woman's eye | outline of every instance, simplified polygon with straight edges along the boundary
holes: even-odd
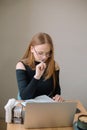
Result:
[[[38,52],[39,55],[43,55],[43,52]]]

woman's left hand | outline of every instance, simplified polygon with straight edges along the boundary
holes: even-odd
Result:
[[[64,100],[60,95],[56,94],[53,98],[53,100],[60,102],[63,102]]]

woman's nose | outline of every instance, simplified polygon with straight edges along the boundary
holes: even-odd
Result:
[[[47,58],[45,55],[44,55],[42,59],[43,62],[45,62]]]

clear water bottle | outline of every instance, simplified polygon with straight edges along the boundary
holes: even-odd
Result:
[[[12,123],[21,124],[23,124],[23,110],[22,112],[23,108],[22,106],[15,106],[12,111]]]

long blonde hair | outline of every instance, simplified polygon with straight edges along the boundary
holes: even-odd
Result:
[[[39,45],[47,43],[50,45],[51,53],[51,55],[48,59],[46,63],[47,64],[47,68],[44,74],[44,79],[47,79],[51,77],[52,76],[53,76],[54,88],[56,84],[56,82],[55,69],[54,54],[54,50],[53,43],[51,37],[46,33],[41,33],[43,32],[39,33],[33,36],[33,37],[24,55],[21,60],[26,64],[30,66],[28,67],[31,67],[31,69],[35,69],[35,61],[34,63],[35,60],[33,54],[31,52],[31,46]]]

